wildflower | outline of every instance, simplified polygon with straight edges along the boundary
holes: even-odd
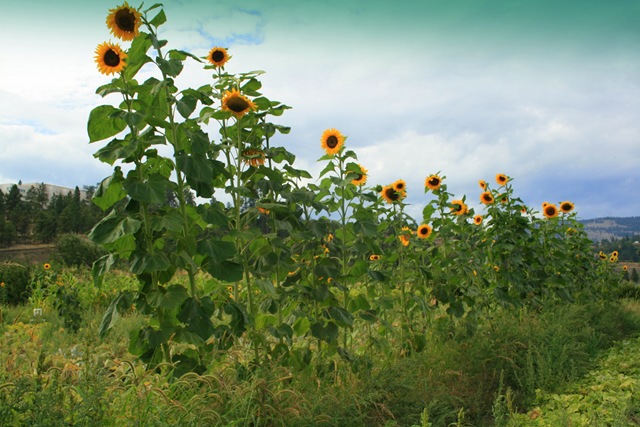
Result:
[[[213,47],[209,52],[207,56],[207,60],[212,64],[217,67],[223,67],[229,59],[228,51],[224,48],[218,47]]]
[[[560,204],[560,209],[563,213],[567,213],[571,212],[574,208],[574,204],[571,202],[569,201],[565,201]]]
[[[484,180],[479,180],[478,183],[480,187],[482,190],[486,190],[488,186],[487,182]]]
[[[461,200],[452,200],[452,205],[450,209],[453,214],[458,215],[462,215],[467,213],[468,212],[468,208],[466,204]]]
[[[425,179],[425,187],[433,191],[435,191],[439,189],[442,183],[442,179],[437,175],[434,174],[429,176]]]
[[[553,204],[545,204],[547,205],[543,205],[543,213],[545,217],[549,218],[553,218],[557,216],[558,215],[558,211],[557,207]]]
[[[353,184],[357,186],[361,186],[365,184],[367,180],[367,176],[368,170],[363,167],[362,165],[358,165],[360,169],[360,173],[356,175],[356,177],[350,182]]]
[[[494,199],[492,193],[489,191],[485,191],[480,195],[480,199],[481,203],[486,204],[484,205],[489,205],[494,203]]]
[[[257,149],[248,149],[242,151],[241,155],[245,163],[251,166],[256,167],[260,165],[264,165],[265,161],[265,154],[263,150]]]
[[[483,221],[483,219],[482,215],[478,214],[476,216],[475,214],[473,221],[474,219],[474,224],[479,225],[481,225]]]
[[[119,45],[108,42],[104,42],[97,46],[95,53],[95,60],[98,70],[103,74],[108,75],[121,72],[127,64],[123,61],[127,58],[127,54],[123,51]]]
[[[124,41],[132,41],[139,33],[139,28],[141,24],[141,13],[136,9],[129,6],[126,1],[123,5],[110,10],[106,20],[106,23],[112,34],[116,37]]]
[[[432,227],[427,224],[423,224],[418,227],[417,232],[416,232],[418,237],[424,239],[428,238],[431,235],[432,231]]]
[[[346,138],[337,130],[332,128],[324,131],[321,138],[321,146],[324,151],[329,155],[334,155],[340,152]]]
[[[496,175],[496,180],[497,184],[501,186],[505,185],[508,182],[509,178],[504,174],[500,173]]]
[[[379,261],[381,259],[381,255],[376,254],[372,254],[369,256],[369,260],[372,261]]]
[[[223,97],[222,102],[222,110],[231,112],[238,120],[250,110],[256,109],[256,105],[249,99],[245,96],[241,94],[235,87],[232,91],[227,91]]]

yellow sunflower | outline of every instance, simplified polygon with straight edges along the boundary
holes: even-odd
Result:
[[[508,182],[509,178],[504,174],[500,173],[496,175],[496,180],[497,184],[501,186],[505,185]]]
[[[377,254],[371,254],[369,258],[370,261],[379,261],[381,258],[381,256]]]
[[[345,141],[345,137],[337,130],[332,128],[324,131],[321,138],[321,146],[324,151],[329,155],[334,155],[339,153]]]
[[[609,259],[609,261],[612,263],[616,263],[618,261],[618,257],[612,256]]]
[[[108,42],[103,42],[97,46],[95,53],[95,61],[100,72],[106,75],[122,72],[126,64],[124,60],[127,58],[127,54],[123,51],[119,45]]]
[[[501,199],[501,203],[506,204],[508,202],[508,198],[505,196],[504,195]]]
[[[558,215],[558,211],[557,207],[553,204],[546,203],[548,204],[544,205],[543,206],[543,213],[545,217],[549,218],[553,218],[557,216]]]
[[[392,185],[388,185],[383,187],[380,193],[383,199],[389,204],[401,200],[403,197],[403,193],[397,192]]]
[[[260,214],[264,215],[268,215],[270,214],[270,210],[260,207],[258,207],[258,212],[259,210]]]
[[[486,190],[488,186],[487,182],[484,180],[479,180],[478,183],[480,187],[482,190]]]
[[[52,266],[48,263],[44,263],[43,267],[45,270],[49,270],[51,267]]]
[[[616,259],[619,255],[619,252],[617,251],[613,251],[611,254],[612,257],[616,257]]]
[[[599,259],[604,260],[607,258],[606,254],[604,252],[600,251],[598,255],[599,255]]]
[[[223,67],[229,59],[228,53],[226,49],[221,47],[215,47],[210,50],[207,56],[207,60],[213,65],[217,67]]]
[[[628,266],[626,265],[623,266],[623,271],[627,272],[628,270]]]
[[[248,98],[240,93],[237,89],[233,88],[235,89],[226,92],[222,99],[222,110],[231,112],[238,120],[250,110],[256,109],[256,105]]]
[[[425,179],[425,187],[433,191],[435,191],[439,189],[442,183],[442,179],[437,175],[434,174],[429,176]]]
[[[560,204],[560,209],[563,213],[567,213],[571,212],[574,208],[574,204],[571,202],[569,201],[565,201]]]
[[[260,165],[264,165],[265,161],[265,155],[264,151],[257,149],[249,149],[242,151],[241,155],[244,162],[251,166],[256,167]]]
[[[468,208],[466,204],[461,200],[453,200],[451,204],[452,205],[450,209],[453,214],[458,215],[462,215],[467,213],[468,212]]]
[[[480,199],[481,203],[486,204],[484,205],[489,205],[494,203],[494,199],[492,193],[489,191],[485,191],[480,195]]]
[[[360,173],[351,181],[354,185],[358,186],[362,186],[366,183],[368,170],[361,165],[357,165],[360,167]]]
[[[123,5],[110,10],[106,20],[106,23],[112,34],[116,37],[124,41],[132,41],[139,33],[139,28],[141,24],[141,15],[139,11],[134,8],[129,6],[126,1]]]
[[[392,185],[395,191],[396,191],[399,193],[407,192],[406,191],[406,183],[404,180],[400,179],[396,181],[395,181]]]
[[[432,232],[432,227],[427,224],[423,224],[418,227],[418,228],[416,233],[418,237],[424,239],[428,238],[431,234]]]
[[[481,225],[483,221],[483,219],[482,215],[478,214],[476,216],[475,214],[473,221],[474,219],[474,224],[479,225]]]
[[[401,233],[398,237],[401,242],[403,246],[407,247],[410,243],[410,236],[414,233],[407,227],[402,227]]]

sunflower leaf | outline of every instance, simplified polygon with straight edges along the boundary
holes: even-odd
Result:
[[[157,28],[158,27],[166,22],[167,20],[166,16],[163,10],[161,9],[159,13],[149,22],[152,25]]]
[[[102,140],[117,134],[126,128],[126,122],[117,116],[123,112],[110,105],[103,105],[95,108],[91,111],[88,122],[87,129],[90,140],[90,143]]]
[[[124,70],[124,75],[127,80],[131,81],[140,68],[145,64],[152,61],[146,54],[152,43],[150,36],[144,33],[140,33],[133,41],[127,52],[127,65]]]

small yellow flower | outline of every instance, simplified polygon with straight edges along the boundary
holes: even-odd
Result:
[[[494,264],[493,269],[497,272],[499,272],[500,269],[499,266],[495,265]]]
[[[626,265],[623,266],[623,271],[627,272],[628,270],[628,266]]]
[[[478,183],[480,187],[482,190],[486,190],[488,186],[487,182],[484,180],[479,180]]]
[[[52,266],[48,263],[45,263],[43,266],[43,267],[45,270],[49,270],[51,267]]]
[[[498,185],[502,186],[506,184],[509,180],[509,178],[504,174],[500,173],[496,175],[496,181]]]
[[[543,204],[543,213],[545,217],[549,218],[553,218],[557,216],[558,215],[558,211],[557,207],[553,204],[552,204],[546,203],[548,204]]]
[[[217,67],[221,67],[225,65],[225,64],[229,59],[228,51],[224,48],[219,47],[215,47],[210,50],[207,56],[207,60],[213,65]]]
[[[4,282],[0,282],[0,287],[3,288],[5,287],[5,283]]]
[[[376,254],[372,254],[369,256],[369,260],[372,261],[379,261],[381,259],[381,255]]]
[[[567,213],[571,212],[574,208],[574,204],[571,202],[569,201],[565,201],[560,204],[560,209],[563,213]]]
[[[432,174],[425,179],[425,187],[431,190],[432,191],[437,191],[440,187],[442,183],[442,179],[438,175]]]
[[[474,216],[474,224],[479,225],[481,225],[483,221],[483,219],[482,215],[478,214]]]
[[[410,227],[402,227],[401,233],[398,237],[401,242],[403,246],[407,247],[410,243],[410,236],[414,233],[408,228]]]
[[[268,215],[270,214],[270,210],[262,208],[263,207],[258,207],[258,212],[259,210],[260,214],[264,215]]]
[[[418,237],[424,239],[428,238],[431,234],[432,232],[432,227],[427,224],[423,224],[418,227],[418,228],[416,233]]]

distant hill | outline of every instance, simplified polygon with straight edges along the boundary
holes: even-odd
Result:
[[[600,241],[604,239],[619,238],[640,234],[640,217],[606,217],[602,218],[597,218],[580,221],[583,225],[586,232],[590,239],[596,242]]]

